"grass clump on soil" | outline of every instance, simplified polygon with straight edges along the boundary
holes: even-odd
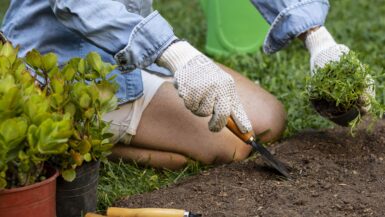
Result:
[[[98,211],[104,211],[118,199],[131,195],[152,191],[176,182],[188,176],[195,175],[205,167],[196,162],[191,162],[183,169],[179,171],[159,170],[151,168],[142,168],[134,164],[125,163],[122,161],[116,163],[107,161],[102,163],[98,188]]]
[[[354,119],[349,121],[349,124],[352,130],[356,127],[362,116],[366,111],[374,117],[381,117],[384,111],[384,106],[375,99],[374,92],[374,83],[368,66],[361,63],[355,52],[351,51],[350,52],[342,55],[339,61],[333,61],[327,64],[322,68],[317,68],[313,76],[307,79],[308,90],[306,94],[316,109],[322,115],[329,118],[337,117],[346,113],[353,109],[356,109],[358,115]]]

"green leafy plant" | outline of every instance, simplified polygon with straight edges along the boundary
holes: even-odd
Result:
[[[360,62],[356,54],[352,50],[349,53],[342,55],[340,61],[336,62],[331,62],[327,64],[322,68],[317,68],[315,74],[307,80],[308,90],[306,94],[317,110],[324,116],[329,117],[333,117],[344,114],[352,109],[356,109],[358,112],[358,116],[350,122],[350,125],[353,129],[361,119],[361,115],[365,112],[360,108],[370,108],[368,112],[375,117],[381,117],[384,111],[384,106],[377,101],[370,93],[374,91],[374,83],[370,74],[369,73],[370,71],[368,66]]]
[[[109,153],[113,145],[109,139],[112,135],[109,131],[109,125],[102,120],[102,116],[107,112],[114,110],[117,106],[117,98],[114,96],[118,86],[114,82],[115,76],[108,76],[115,66],[103,62],[98,54],[94,52],[89,53],[85,59],[77,58],[71,59],[67,64],[60,68],[58,67],[56,54],[50,53],[42,55],[37,50],[33,50],[26,54],[26,61],[34,70],[39,77],[43,79],[41,87],[43,92],[48,93],[50,100],[49,109],[54,112],[68,115],[72,120],[73,133],[68,141],[68,146],[62,154],[53,156],[50,161],[60,168],[63,178],[68,181],[74,180],[76,176],[75,168],[80,166],[85,162],[95,161],[100,159],[104,159]]]
[[[18,49],[12,47],[10,43],[0,44],[0,189],[17,187],[29,185],[45,178],[45,172],[44,163],[54,155],[63,154],[68,147],[69,138],[73,134],[73,130],[70,115],[59,113],[50,109],[50,98],[46,91],[42,91],[35,83],[35,79],[31,76],[22,60],[17,57]]]

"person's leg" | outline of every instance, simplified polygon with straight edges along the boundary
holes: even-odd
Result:
[[[133,147],[122,144],[118,144],[113,148],[111,157],[108,158],[113,161],[118,161],[121,159],[125,162],[134,162],[140,165],[144,165],[156,168],[166,168],[172,170],[176,170],[181,168],[186,165],[189,160],[188,158],[180,154],[170,152],[166,152]]]
[[[225,129],[218,133],[213,133],[208,130],[208,118],[197,117],[184,107],[183,101],[178,96],[177,91],[170,82],[166,82],[159,89],[147,107],[144,111],[135,135],[129,146],[124,148],[117,146],[113,152],[115,157],[121,157],[125,159],[135,159],[134,152],[143,157],[147,156],[147,161],[150,165],[159,164],[160,168],[163,164],[170,169],[170,159],[177,159],[173,168],[181,166],[187,162],[187,157],[200,161],[206,164],[231,162],[244,159],[249,155],[251,148],[231,133],[229,130]],[[273,140],[279,137],[285,127],[285,113],[282,104],[272,95],[260,87],[227,67],[221,66],[223,68],[234,77],[237,85],[238,93],[252,123],[254,130],[257,134],[269,130],[261,139],[264,142]],[[165,164],[161,161],[156,161],[150,159],[159,159],[154,156],[158,154],[161,156],[169,155],[178,157],[169,157]],[[129,154],[124,154],[122,149],[126,149]],[[186,156],[185,161],[181,160],[180,156]],[[146,162],[145,157],[140,162]]]

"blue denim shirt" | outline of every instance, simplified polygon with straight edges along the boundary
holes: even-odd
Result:
[[[96,51],[101,55],[103,60],[114,64],[118,63],[120,69],[113,72],[117,77],[117,81],[120,87],[117,96],[122,103],[134,100],[141,96],[143,92],[142,78],[140,68],[147,68],[148,70],[166,74],[171,73],[164,69],[153,64],[156,59],[176,38],[170,25],[157,11],[152,12],[152,0],[31,0],[12,0],[3,22],[2,30],[8,39],[15,45],[20,45],[20,56],[24,56],[28,51],[34,48],[43,53],[54,52],[58,54],[60,65],[74,57],[85,57],[90,51]],[[131,72],[122,74],[121,72]]]
[[[262,15],[271,26],[269,31],[265,39],[263,48],[265,53],[273,53],[283,48],[293,39],[302,33],[313,27],[325,25],[324,24],[329,8],[329,4],[328,0],[251,0]]]
[[[167,70],[154,64],[155,60],[172,41],[176,38],[170,25],[156,11],[152,12],[152,0],[20,0],[12,0],[4,20],[2,30],[9,39],[16,45],[20,45],[20,55],[24,56],[26,52],[34,48],[43,53],[52,52],[58,53],[61,64],[74,57],[83,57],[92,50],[98,52],[105,61],[120,64],[119,70],[113,72],[117,77],[120,88],[117,95],[121,103],[134,100],[141,96],[143,92],[142,78],[139,68],[145,68],[151,71],[166,74],[171,74]],[[271,27],[264,44],[264,52],[271,53],[277,51],[289,43],[292,39],[308,29],[315,26],[323,25],[328,11],[329,5],[327,0],[252,0],[252,2],[271,25]],[[121,74],[122,71],[131,73]]]

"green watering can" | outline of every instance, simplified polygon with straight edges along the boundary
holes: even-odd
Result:
[[[207,29],[208,27],[205,49],[210,55],[218,55],[222,56],[237,53],[256,53],[262,45],[266,34],[268,32],[269,26],[262,16],[259,13],[249,0],[200,0],[203,9],[207,20]]]

